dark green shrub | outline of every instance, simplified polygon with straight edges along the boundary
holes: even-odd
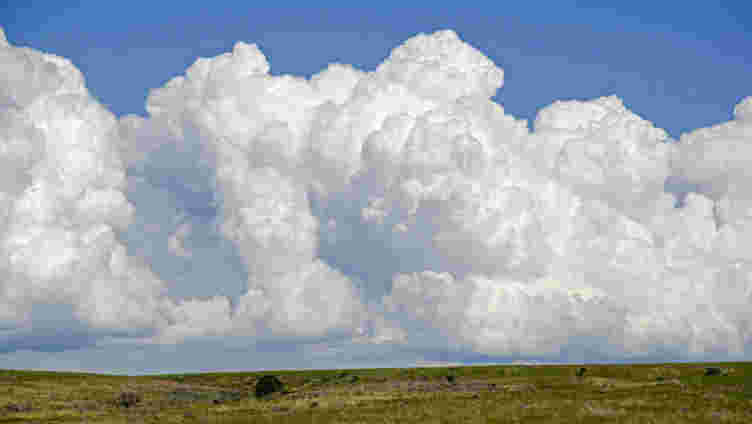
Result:
[[[282,391],[284,386],[282,382],[275,376],[271,375],[265,375],[260,378],[256,384],[255,391],[255,395],[258,399],[269,395],[273,393]]]

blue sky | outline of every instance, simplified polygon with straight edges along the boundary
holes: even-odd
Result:
[[[496,98],[514,115],[531,120],[538,109],[556,99],[589,98],[616,93],[633,109],[676,137],[682,132],[729,119],[730,109],[751,86],[752,6],[742,1],[694,4],[676,1],[630,1],[606,6],[594,1],[463,3],[460,7],[449,2],[414,2],[407,9],[402,2],[385,1],[372,6],[353,6],[351,2],[323,2],[314,7],[306,2],[290,2],[283,7],[247,7],[248,2],[230,1],[217,5],[204,2],[156,2],[134,1],[121,3],[86,1],[55,4],[44,1],[9,1],[0,15],[9,38],[14,44],[30,46],[69,58],[84,72],[90,91],[116,114],[143,113],[148,90],[183,72],[197,57],[211,57],[229,50],[236,41],[257,42],[270,61],[273,74],[311,75],[332,62],[348,63],[365,70],[374,69],[398,43],[417,33],[452,28],[506,71],[506,83]]]
[[[600,2],[412,2],[410,8],[388,0],[364,7],[350,2],[288,3],[283,7],[249,7],[247,2],[79,2],[9,1],[0,6],[0,23],[11,45],[66,57],[82,72],[91,96],[122,120],[87,110],[88,93],[70,99],[49,88],[68,76],[43,58],[0,45],[0,68],[8,66],[0,85],[0,140],[11,147],[0,152],[0,212],[0,241],[0,365],[15,368],[77,369],[129,373],[231,369],[270,368],[412,365],[425,362],[698,360],[749,359],[752,346],[752,260],[750,256],[752,193],[745,192],[752,167],[752,52],[752,6],[744,2],[703,3],[631,1],[607,7]],[[165,89],[168,80],[185,74],[198,57],[207,57],[217,73],[209,79],[195,65],[193,76]],[[253,75],[253,84],[237,76],[270,62],[270,75]],[[67,198],[69,185],[103,197]],[[321,78],[297,85],[283,74]],[[149,94],[159,113],[147,117],[145,105]],[[693,192],[673,207],[673,192]],[[123,162],[108,162],[107,148],[117,152]],[[714,133],[693,130],[723,123]],[[27,99],[45,99],[46,110]],[[79,149],[95,151],[92,162]],[[400,67],[400,53],[412,67]]]

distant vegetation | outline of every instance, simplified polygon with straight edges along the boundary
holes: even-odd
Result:
[[[440,368],[381,369],[220,373],[149,376],[115,376],[88,374],[0,370],[0,423],[276,423],[603,423],[752,423],[752,363],[725,363],[721,364],[658,364],[563,366],[551,365],[523,366],[483,366]]]

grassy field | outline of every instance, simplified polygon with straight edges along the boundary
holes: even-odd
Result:
[[[586,365],[584,375],[578,376],[579,366],[476,366],[472,367],[223,373],[146,376],[115,376],[88,374],[0,370],[0,423],[331,423],[752,423],[752,363],[704,364]],[[284,383],[284,390],[259,399],[254,396],[256,383],[262,375],[275,375]],[[721,375],[706,375],[706,367],[720,367]]]

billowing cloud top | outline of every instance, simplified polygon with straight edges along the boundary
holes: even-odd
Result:
[[[82,75],[68,60],[29,49],[6,46],[0,48],[0,63],[4,71],[0,79],[0,170],[0,323],[11,339],[34,337],[34,322],[49,314],[63,314],[63,322],[75,321],[89,328],[81,330],[84,335],[90,332],[136,334],[151,331],[167,322],[164,313],[165,299],[160,298],[161,284],[144,265],[133,262],[116,233],[128,227],[134,209],[124,195],[125,169],[111,139],[118,124],[114,116],[91,98],[85,87]]]
[[[32,324],[49,315],[79,334],[83,343],[177,343],[219,337],[228,344],[254,346],[265,343],[334,344],[362,352],[362,346],[393,345],[392,351],[457,351],[502,358],[596,359],[748,357],[752,351],[752,245],[752,195],[747,188],[752,149],[752,96],[736,105],[733,121],[683,135],[678,142],[627,108],[617,96],[557,102],[540,110],[531,130],[490,99],[503,84],[503,71],[450,30],[414,36],[396,49],[371,73],[336,63],[310,78],[270,75],[268,61],[257,46],[238,42],[230,53],[197,60],[185,73],[151,92],[147,101],[148,119],[129,115],[118,120],[90,97],[79,71],[67,60],[0,41],[0,282],[0,337],[10,349],[39,349],[55,342]],[[144,185],[127,175],[139,172],[163,179],[176,172],[206,172],[216,207],[210,232],[232,244],[248,276],[240,296],[175,297],[167,290],[175,283],[149,270],[157,265],[138,260],[123,241],[138,210],[129,199]],[[200,223],[182,219],[169,231],[155,233],[167,251],[182,261],[200,261]],[[663,188],[671,177],[692,191],[678,200]],[[194,162],[158,153],[164,149],[188,152]]]

